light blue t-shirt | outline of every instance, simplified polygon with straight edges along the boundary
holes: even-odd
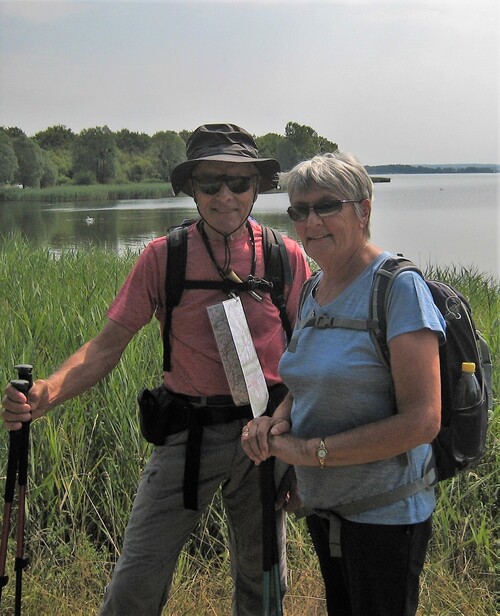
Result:
[[[292,433],[303,438],[324,437],[385,418],[393,413],[391,375],[381,362],[368,332],[348,329],[306,327],[298,333],[295,352],[286,351],[280,362],[280,374],[293,395],[294,401],[291,414]],[[336,506],[386,492],[422,477],[424,463],[430,451],[430,445],[422,445],[403,455],[376,462],[339,467],[296,467],[298,485],[304,507],[325,510],[334,510]],[[415,272],[404,272],[397,277],[389,297],[387,315],[387,340],[400,334],[427,328],[436,332],[441,342],[445,339],[445,323],[423,279]],[[319,306],[310,292],[303,305],[301,319],[322,315],[360,319],[368,319],[370,291],[374,273],[384,259],[391,255],[385,251],[364,270],[353,283],[331,302],[324,306]],[[384,524],[405,524],[421,522],[430,516],[435,506],[434,489],[427,489],[394,504],[348,516],[353,521]]]

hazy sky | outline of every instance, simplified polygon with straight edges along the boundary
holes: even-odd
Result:
[[[295,1],[291,0],[161,1],[0,1],[0,126],[17,126],[30,135],[60,123],[78,132],[84,128],[107,125],[113,132],[122,128],[152,134],[160,130],[191,130],[204,122],[235,122],[258,136],[271,132],[283,134],[288,120],[308,125],[367,164],[400,163],[500,163],[500,84],[499,65],[500,9],[498,0],[353,0]]]

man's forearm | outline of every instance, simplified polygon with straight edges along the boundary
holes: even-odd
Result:
[[[118,363],[122,354],[133,334],[125,329],[110,322],[96,337],[85,344],[62,364],[46,381],[48,388],[48,410],[86,391],[106,376]]]

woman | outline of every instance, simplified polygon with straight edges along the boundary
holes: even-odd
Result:
[[[358,511],[355,504],[345,515],[341,506],[394,490],[421,477],[429,460],[432,440],[440,428],[440,385],[438,345],[444,340],[445,324],[421,276],[407,271],[397,278],[389,298],[387,310],[387,332],[391,369],[384,368],[368,332],[342,328],[302,327],[304,320],[321,315],[367,320],[371,285],[376,269],[389,254],[370,242],[370,220],[374,187],[364,167],[352,156],[339,152],[314,157],[284,174],[291,205],[288,212],[307,253],[321,268],[305,298],[292,344],[281,359],[279,371],[290,392],[271,418],[261,417],[250,421],[242,432],[242,447],[257,464],[272,455],[295,466],[299,491],[304,506],[318,514],[311,518],[314,541],[321,549],[322,523],[329,527],[331,556],[319,553],[329,597],[329,614],[344,616],[414,616],[418,601],[418,583],[431,530],[431,516],[436,501],[432,487],[395,502]],[[334,546],[339,529],[341,552]]]

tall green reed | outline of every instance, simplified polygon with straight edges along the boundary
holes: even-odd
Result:
[[[170,183],[149,183],[108,184],[82,185],[65,185],[43,188],[28,188],[22,190],[14,187],[0,188],[0,201],[27,201],[51,203],[118,200],[123,199],[151,199],[169,197],[173,195]]]
[[[115,370],[89,392],[63,405],[33,424],[29,476],[27,535],[39,566],[45,569],[34,581],[33,613],[57,613],[52,601],[59,588],[67,589],[68,597],[60,614],[92,613],[121,545],[139,475],[150,449],[139,434],[136,413],[136,395],[142,387],[158,384],[161,373],[161,341],[154,321],[135,336]],[[97,333],[104,322],[106,310],[137,256],[133,252],[122,256],[100,250],[84,252],[66,251],[56,255],[46,248],[34,248],[18,235],[4,239],[0,253],[0,374],[2,384],[15,377],[14,363],[33,363],[35,378],[44,378],[84,342]],[[489,430],[487,455],[476,469],[440,485],[429,568],[423,584],[425,593],[432,594],[444,571],[450,577],[446,589],[457,593],[453,580],[466,574],[471,588],[479,587],[486,595],[492,587],[498,524],[495,520],[495,495],[498,488],[498,403]],[[224,514],[217,494],[189,545],[181,555],[174,589],[190,590],[194,602],[202,584],[213,584],[215,593],[228,593],[229,568]],[[498,328],[500,293],[498,283],[475,272],[456,270],[428,272],[462,289],[472,304],[476,321],[491,345],[494,361],[498,362],[500,351]],[[292,591],[287,601],[299,601],[292,589],[300,588],[318,568],[303,522],[290,517],[288,523],[289,579]],[[71,585],[70,580],[80,567],[93,574],[91,579]],[[7,460],[8,434],[0,429],[0,462]],[[442,600],[452,606],[455,600],[453,595]],[[494,614],[486,608],[473,616]],[[499,391],[498,371],[495,372],[495,392]],[[39,607],[52,602],[51,611]],[[314,605],[323,606],[319,598]]]

